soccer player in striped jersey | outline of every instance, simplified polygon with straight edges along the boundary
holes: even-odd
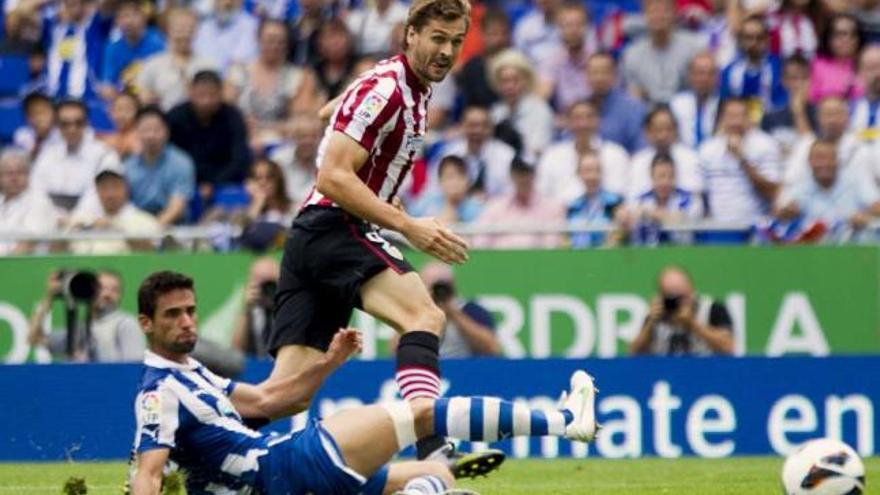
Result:
[[[330,109],[330,120],[318,150],[316,186],[300,209],[286,242],[268,347],[275,359],[272,380],[295,375],[323,358],[336,331],[346,325],[356,307],[388,323],[401,334],[397,351],[396,379],[402,396],[408,400],[440,396],[439,341],[445,322],[444,313],[434,304],[426,287],[399,250],[379,234],[379,227],[399,231],[413,246],[445,262],[458,264],[467,261],[467,243],[435,218],[413,218],[395,204],[396,195],[423,143],[431,84],[443,80],[455,62],[469,26],[470,5],[467,0],[413,0],[405,27],[404,53],[379,62],[350,85]],[[504,457],[500,450],[461,456],[443,438],[435,437],[418,442],[418,458],[443,458],[450,463],[456,476],[483,474],[498,466]]]
[[[189,356],[198,339],[195,287],[191,278],[175,272],[157,272],[145,279],[138,291],[139,322],[148,340],[144,374],[135,403],[137,429],[134,444],[136,453],[131,484],[132,495],[159,495],[163,471],[169,460],[185,471],[187,494],[196,495],[243,493],[273,495],[391,495],[465,494],[474,492],[454,489],[454,478],[444,463],[421,461],[387,464],[397,452],[419,440],[436,434],[477,441],[491,441],[517,436],[558,436],[577,441],[592,441],[596,430],[594,411],[595,393],[591,377],[581,370],[571,376],[569,392],[556,410],[536,410],[493,397],[455,397],[443,399],[422,396],[409,401],[353,408],[322,421],[313,420],[302,431],[281,435],[277,433],[264,434],[245,426],[244,419],[251,417],[282,417],[290,414],[300,400],[314,393],[326,377],[362,346],[359,332],[344,328],[334,335],[326,353],[297,375],[253,385],[220,378]]]

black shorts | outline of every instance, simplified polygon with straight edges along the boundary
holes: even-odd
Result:
[[[338,329],[347,325],[355,308],[361,308],[360,291],[362,285],[375,275],[389,268],[399,273],[406,273],[414,270],[396,247],[382,237],[366,222],[339,209],[313,206],[303,210],[295,220],[285,244],[277,293],[275,297],[274,320],[266,345],[273,358],[281,347],[288,345],[303,345],[325,352]]]

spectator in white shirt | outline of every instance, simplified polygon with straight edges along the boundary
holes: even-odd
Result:
[[[537,169],[537,188],[542,195],[554,198],[567,204],[584,194],[584,186],[578,175],[578,167],[585,154],[590,151],[597,153],[601,164],[602,190],[623,196],[626,192],[629,175],[629,155],[621,146],[611,141],[602,139],[599,135],[601,121],[597,107],[592,101],[587,100],[576,103],[570,107],[567,117],[567,124],[570,138],[550,146],[542,156]]]
[[[826,139],[819,139],[812,144],[809,151],[810,174],[802,178],[797,182],[785,187],[778,200],[776,214],[780,219],[788,220],[800,217],[806,222],[823,222],[828,229],[828,237],[833,240],[844,240],[851,230],[856,233],[868,225],[871,220],[880,214],[880,194],[874,182],[861,180],[858,174],[854,174],[840,168],[838,160],[837,142]]]
[[[516,49],[525,54],[532,62],[537,63],[545,59],[552,52],[554,44],[559,38],[559,31],[554,21],[556,13],[562,4],[564,0],[535,0],[533,9],[519,20],[516,25],[513,34],[514,45]]]
[[[27,151],[9,147],[0,152],[0,234],[13,232],[39,235],[51,233],[57,228],[57,213],[50,199],[42,192],[35,188],[29,186],[30,160]],[[5,255],[26,254],[32,252],[37,245],[32,242],[0,242],[0,256]]]
[[[709,53],[704,53],[696,56],[691,60],[688,69],[688,81],[689,89],[675,95],[670,102],[670,106],[678,122],[680,140],[689,147],[696,149],[706,140],[712,137],[715,126],[719,101],[718,90],[718,71],[714,57]]]
[[[493,137],[494,127],[488,111],[484,108],[473,106],[464,110],[461,123],[462,137],[454,140],[445,145],[440,156],[454,155],[459,157],[467,164],[469,187],[472,191],[481,192],[490,199],[509,192],[511,186],[509,169],[516,152],[511,146]],[[437,164],[434,164],[429,175],[433,179],[438,178]],[[430,189],[436,189],[435,185]]]
[[[722,102],[719,112],[719,132],[701,147],[699,155],[708,202],[708,212],[711,218],[721,222],[751,224],[767,213],[778,192],[781,175],[779,151],[778,145],[773,138],[752,126],[749,116],[749,104],[746,99],[731,98]]]
[[[258,20],[242,9],[242,0],[216,0],[214,6],[214,14],[202,20],[196,32],[194,50],[197,57],[213,59],[223,72],[232,64],[247,64],[255,59],[258,53],[257,40]]]
[[[86,106],[82,102],[75,100],[64,100],[56,108],[57,121],[62,137],[60,142],[47,144],[36,159],[32,175],[33,186],[47,193],[60,210],[71,211],[82,197],[94,189],[94,178],[98,170],[105,168],[119,168],[119,159],[115,152],[99,141],[89,136]]]
[[[847,101],[837,96],[827,96],[818,103],[817,114],[818,130],[817,135],[812,133],[802,136],[795,145],[786,163],[782,182],[787,185],[798,182],[810,174],[809,154],[813,144],[818,139],[830,140],[835,143],[838,155],[838,165],[842,171],[848,169],[861,143],[853,133],[848,132],[849,107]]]
[[[864,48],[860,56],[858,65],[859,77],[864,88],[864,95],[856,101],[852,112],[851,125],[852,131],[858,134],[860,138],[867,141],[880,139],[880,45],[870,45]]]
[[[631,164],[628,197],[635,198],[651,190],[652,163],[658,154],[666,154],[671,156],[675,167],[675,186],[695,194],[700,194],[703,189],[702,178],[697,153],[678,141],[677,123],[671,110],[666,105],[661,105],[650,111],[645,120],[645,132],[649,145],[634,155]]]
[[[551,141],[554,127],[554,114],[548,103],[533,92],[537,83],[535,71],[526,57],[515,50],[507,50],[496,57],[492,62],[490,68],[490,81],[502,99],[491,108],[491,115],[496,125],[507,120],[517,132],[522,140],[524,153],[529,157],[538,156]]]
[[[166,112],[187,99],[187,91],[188,85],[194,75],[201,70],[217,70],[216,66],[212,59],[201,56],[196,56],[193,52],[193,43],[199,19],[191,10],[176,8],[167,13],[167,49],[147,59],[137,77],[136,85],[140,99],[145,105],[156,103]]]
[[[391,46],[391,39],[393,30],[396,24],[407,22],[408,6],[398,0],[375,0],[371,2],[364,2],[361,7],[350,12],[345,19],[349,29],[354,38],[359,54],[387,54]]]
[[[130,201],[129,190],[123,172],[118,168],[108,168],[100,171],[94,178],[99,205],[97,209],[83,205],[74,212],[68,223],[68,227],[71,231],[112,232],[123,234],[130,239],[124,240],[77,241],[71,242],[71,251],[77,254],[124,254],[133,251],[151,250],[154,246],[153,241],[146,239],[136,239],[139,234],[150,238],[160,232],[160,225],[154,216],[134,206]]]
[[[55,124],[55,110],[51,99],[41,93],[31,93],[22,100],[22,107],[26,121],[26,125],[19,128],[14,132],[13,142],[16,146],[28,152],[32,158],[37,157],[44,146],[48,143],[60,141],[60,134]]]

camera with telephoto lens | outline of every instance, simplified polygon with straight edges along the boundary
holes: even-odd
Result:
[[[60,269],[55,275],[61,286],[60,291],[54,296],[73,302],[83,302],[88,303],[94,300],[99,292],[98,279],[95,273],[90,271],[82,270]]]
[[[678,310],[682,300],[682,296],[678,295],[663,295],[663,306],[665,315],[672,315]]]
[[[448,301],[453,297],[455,292],[453,285],[450,281],[440,280],[431,285],[430,289],[433,300],[437,303],[443,303]]]

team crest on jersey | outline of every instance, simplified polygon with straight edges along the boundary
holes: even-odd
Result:
[[[355,117],[360,120],[371,122],[375,120],[387,103],[387,100],[379,94],[371,91],[366,96],[361,104],[358,108]]]
[[[141,397],[140,406],[140,411],[142,424],[147,425],[160,423],[161,411],[161,400],[158,392],[147,392]]]

